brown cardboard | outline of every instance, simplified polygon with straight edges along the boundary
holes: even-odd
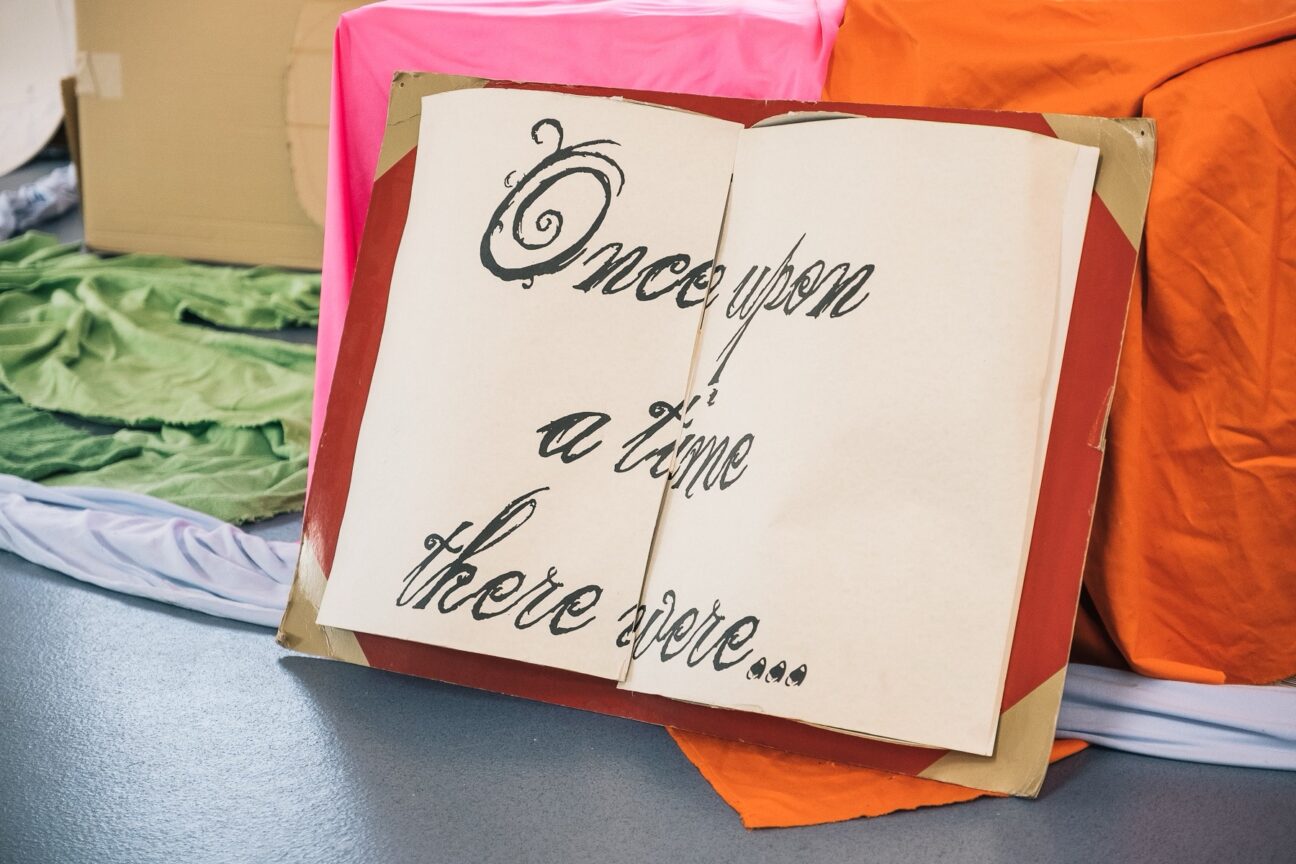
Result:
[[[330,103],[333,34],[341,14],[358,5],[354,0],[304,0],[297,22],[286,73],[286,118],[290,162],[298,200],[310,219],[320,226],[324,224],[326,173]]]
[[[203,260],[319,269],[322,251],[322,212],[332,31],[338,14],[362,3],[309,0],[78,0],[78,116],[86,245],[106,251],[159,253]],[[300,130],[297,147],[290,147],[290,109]],[[298,83],[290,100],[289,79]]]
[[[68,76],[60,80],[61,97],[64,109],[64,130],[70,157],[77,170],[78,178],[82,173],[79,142],[78,104],[76,93],[76,80],[74,76]]]

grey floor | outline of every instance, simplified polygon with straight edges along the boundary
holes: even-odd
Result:
[[[1039,801],[985,799],[968,804],[812,828],[748,832],[659,728],[290,654],[275,644],[269,631],[106,592],[0,552],[0,862],[314,862],[849,862],[1248,862],[1296,863],[1296,774],[1198,766],[1092,749],[1054,767]],[[294,516],[254,526],[255,532],[287,540],[298,528]],[[58,226],[63,237],[79,236],[74,215]]]

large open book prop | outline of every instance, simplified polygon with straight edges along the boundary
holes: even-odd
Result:
[[[1100,466],[1103,437],[1151,172],[1153,131],[1147,121],[848,105],[776,103],[495,83],[436,75],[397,76],[389,121],[306,516],[301,559],[279,639],[288,647],[357,663],[987,789],[1029,795],[1039,790],[1054,730]]]

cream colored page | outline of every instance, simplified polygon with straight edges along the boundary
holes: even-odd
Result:
[[[1041,486],[1066,341],[1091,201],[1093,197],[1099,157],[1098,148],[1081,146],[1073,166],[1071,178],[1065,194],[1063,223],[1061,228],[1060,267],[1058,279],[1058,302],[1055,307],[1052,339],[1045,381],[1045,396],[1041,412],[1031,490],[1030,505],[1023,530],[1025,535],[1021,572],[1012,608],[1017,609],[1025,573],[1025,565],[1035,521],[1036,507]],[[1014,612],[1008,639],[1004,643],[1003,663],[1006,671],[1018,615]],[[998,700],[1002,698],[1003,681],[1002,677]]]
[[[357,445],[350,491],[319,623],[615,678],[622,674],[627,649],[617,646],[618,616],[637,601],[665,481],[646,472],[616,472],[619,444],[652,421],[649,405],[682,398],[729,184],[738,126],[713,119],[613,100],[508,90],[474,90],[425,98],[409,216],[396,260],[382,340]]]
[[[887,738],[978,753],[993,751],[1001,690],[1037,480],[1039,435],[1057,372],[1051,372],[1067,211],[1080,206],[1071,191],[1082,147],[1013,130],[905,121],[854,119],[802,123],[742,133],[720,261],[726,268],[705,318],[686,425],[646,584],[636,654],[624,686],[630,689],[776,715]]]

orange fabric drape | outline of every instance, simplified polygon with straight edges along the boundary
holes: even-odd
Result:
[[[1100,614],[1132,668],[1150,676],[1208,682],[1267,683],[1296,672],[1296,40],[1236,53],[1188,71],[1145,96],[1144,113],[1157,119],[1160,151],[1146,236],[1146,275],[1142,302],[1133,306],[1113,410],[1106,484],[1086,581]]]
[[[1197,681],[1264,683],[1296,672],[1296,40],[1296,1],[1072,0],[849,0],[824,89],[826,100],[1151,117],[1158,123],[1159,154],[1147,220],[1144,273],[1131,304],[1086,580],[1087,598],[1077,635],[1087,658],[1123,659],[1141,674]],[[977,798],[972,789],[834,765],[674,731],[682,749],[751,827],[824,822]]]
[[[987,0],[970,7],[947,0],[851,0],[830,66],[825,99],[1151,117],[1157,121],[1159,154],[1148,213],[1141,301],[1132,304],[1112,414],[1108,455],[1085,583],[1095,608],[1127,663],[1142,674],[1196,681],[1266,683],[1296,672],[1296,41],[1296,2],[1140,0]]]
[[[849,0],[830,64],[824,92],[825,100],[1090,114],[1102,116],[1139,116],[1144,96],[1176,75],[1217,58],[1292,36],[1296,25],[1296,4],[1288,0],[983,0],[972,6],[955,0]]]

